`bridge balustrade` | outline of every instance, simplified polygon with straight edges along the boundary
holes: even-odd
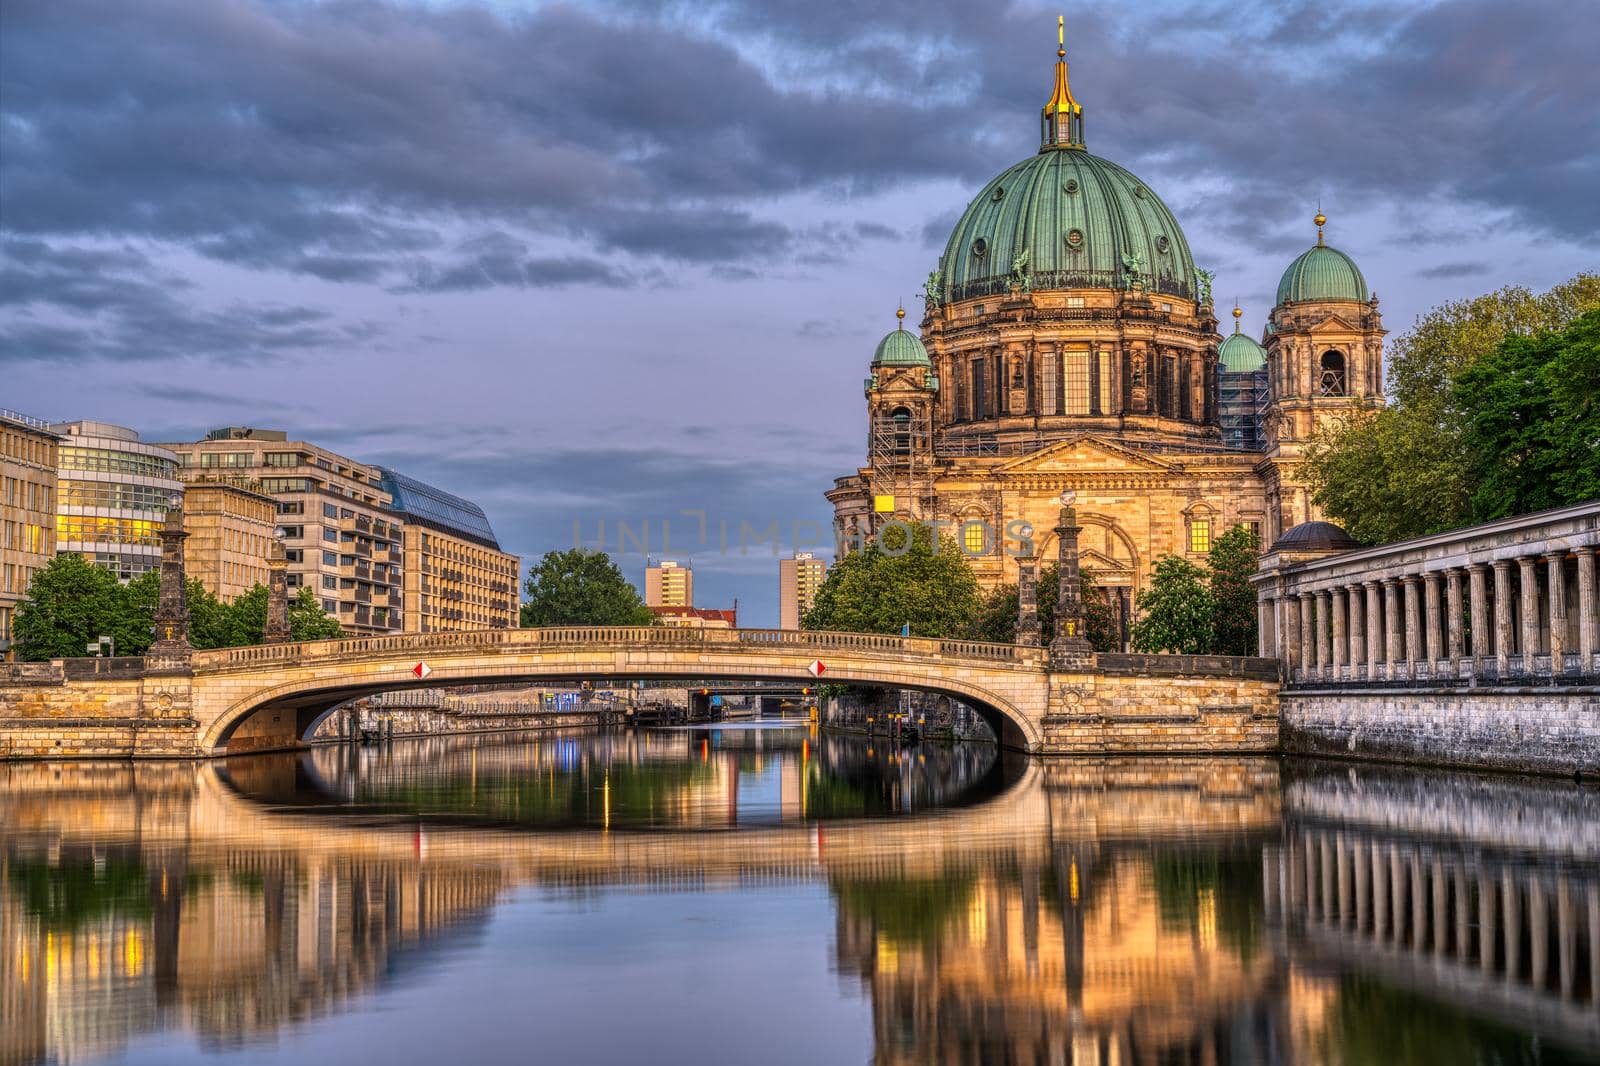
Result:
[[[556,627],[413,634],[241,647],[194,652],[193,663],[198,670],[215,670],[361,656],[411,655],[462,650],[551,645],[640,644],[645,645],[791,647],[817,651],[850,651],[883,652],[1002,662],[1041,662],[1041,651],[1008,644],[842,632],[760,629],[716,630],[647,626],[643,627]]]
[[[1600,500],[1377,547],[1298,559],[1269,550],[1256,577],[1261,654],[1282,660],[1288,683],[1301,686],[1353,685],[1404,686],[1591,683],[1600,675],[1600,623],[1597,619],[1596,554],[1600,547]]]

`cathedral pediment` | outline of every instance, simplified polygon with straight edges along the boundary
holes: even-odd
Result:
[[[1079,555],[1080,568],[1103,573],[1128,573],[1132,571],[1132,566],[1128,562],[1115,559],[1098,551],[1080,548]]]
[[[995,469],[999,474],[1023,474],[1093,472],[1109,472],[1169,473],[1179,468],[1170,461],[1125,447],[1107,438],[1084,434],[1051,445],[1003,464]]]
[[[881,372],[875,387],[878,392],[885,395],[921,393],[927,392],[928,367],[917,367],[906,370],[900,370],[885,374]]]
[[[1361,326],[1351,323],[1338,313],[1334,312],[1329,314],[1308,328],[1308,332],[1315,334],[1329,332],[1360,332]]]

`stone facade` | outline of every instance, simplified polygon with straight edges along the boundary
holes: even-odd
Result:
[[[190,535],[185,547],[187,574],[224,602],[231,602],[257,585],[268,583],[268,554],[277,520],[275,500],[249,487],[250,483],[191,482],[184,493],[184,529]]]
[[[0,409],[0,658],[12,660],[11,641],[16,608],[26,595],[34,573],[46,566],[55,553],[58,438],[43,421]]]

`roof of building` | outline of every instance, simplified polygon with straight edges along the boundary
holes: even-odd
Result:
[[[872,363],[873,366],[914,366],[931,367],[931,360],[924,346],[915,333],[906,330],[900,325],[894,330],[889,332],[877,345]],[[902,307],[897,313],[902,320],[905,313]]]
[[[940,262],[944,299],[955,300],[1005,292],[1025,279],[1031,291],[1075,289],[1127,289],[1135,278],[1151,291],[1187,298],[1195,296],[1195,267],[1187,241],[1173,213],[1145,183],[1121,166],[1086,152],[1081,141],[1081,109],[1067,87],[1064,49],[1058,52],[1056,92],[1045,109],[1046,141],[1038,154],[1016,163],[984,186],[966,209],[953,229]],[[1052,116],[1059,111],[1071,111],[1071,135],[1052,133]]]
[[[732,628],[737,628],[737,608],[724,609],[669,605],[652,605],[647,608],[657,616],[689,618],[724,622]]]
[[[1343,300],[1365,302],[1370,299],[1370,292],[1361,271],[1347,254],[1325,243],[1322,227],[1326,220],[1320,212],[1315,218],[1318,229],[1317,243],[1294,260],[1285,271],[1279,282],[1276,298],[1278,306],[1290,301]]]
[[[1218,350],[1219,366],[1224,373],[1251,373],[1266,368],[1266,352],[1255,340],[1239,331],[1239,318],[1243,312],[1236,306],[1233,311],[1235,320],[1234,332],[1224,340]]]
[[[1343,551],[1363,547],[1360,543],[1340,526],[1324,521],[1312,521],[1296,525],[1285,531],[1271,546],[1271,551],[1313,552],[1318,551]]]
[[[460,535],[499,551],[500,547],[484,511],[477,504],[386,467],[379,466],[381,488],[392,496],[393,502],[390,509],[404,516],[445,532]]]

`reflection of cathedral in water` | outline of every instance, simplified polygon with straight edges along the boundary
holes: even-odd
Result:
[[[824,883],[833,903],[835,964],[870,998],[875,1062],[1088,1064],[1385,1061],[1374,1032],[1439,1050],[1446,1061],[1525,1059],[1535,1033],[1545,1062],[1600,1052],[1600,828],[1592,816],[1594,792],[1563,785],[1249,759],[1084,760],[1024,763],[1016,783],[984,798],[997,764],[975,747],[900,749],[802,733],[761,746],[743,735],[719,754],[709,734],[690,732],[535,751],[522,741],[422,745],[372,753],[364,773],[345,750],[204,764],[0,766],[0,1063],[88,1060],[162,1028],[189,1031],[211,1048],[258,1040],[347,1005],[455,930],[470,931],[519,884],[583,893],[647,884],[651,891],[713,890],[731,907],[735,892],[770,883]],[[678,767],[654,781],[664,802],[685,790],[699,812],[727,803],[727,781],[762,777],[773,817],[727,832],[698,813],[672,826],[630,832],[449,824],[374,812],[373,796],[432,779],[425,801],[440,799],[442,780],[482,796],[498,778],[529,777],[550,790],[554,760],[581,782],[587,757],[590,779],[629,762]],[[966,804],[930,810],[941,781],[967,783],[942,795]],[[442,778],[405,771],[405,760],[453,767]]]

